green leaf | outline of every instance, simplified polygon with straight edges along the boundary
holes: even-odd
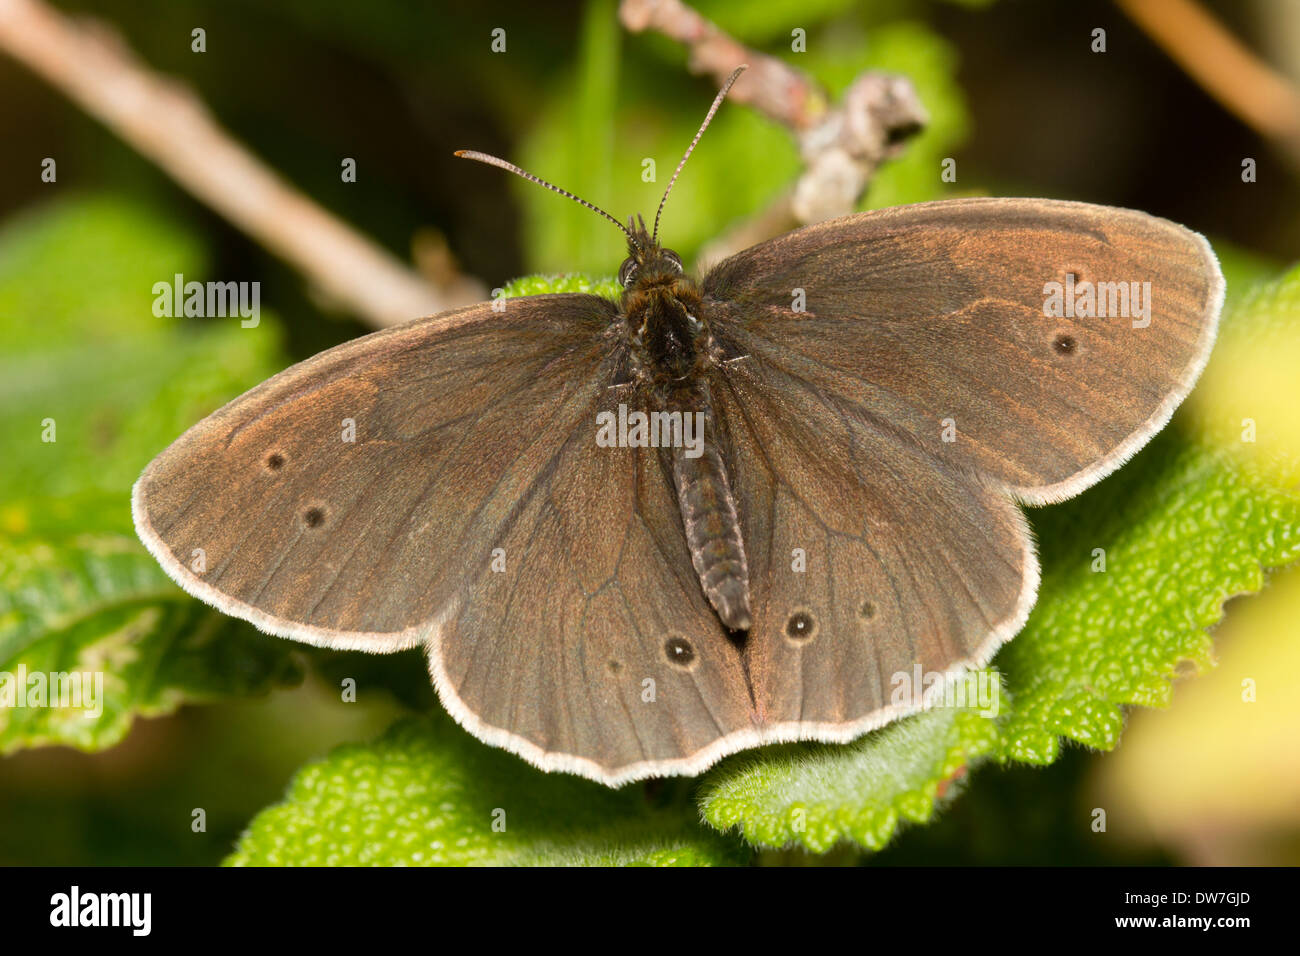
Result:
[[[1073,501],[1035,516],[1045,570],[1038,606],[1025,629],[997,658],[1016,699],[999,748],[1003,757],[1044,764],[1057,759],[1060,736],[1106,751],[1117,745],[1124,722],[1119,705],[1166,706],[1170,701],[1174,677],[1213,666],[1212,642],[1205,629],[1221,619],[1223,602],[1235,595],[1259,591],[1266,570],[1300,558],[1300,496],[1271,486],[1255,469],[1220,450],[1203,447],[1173,429],[1160,436],[1132,465]],[[1093,549],[1105,550],[1105,573],[1093,572]]]
[[[607,207],[613,181],[617,82],[622,41],[612,0],[587,0],[573,76],[562,79],[558,96],[552,97],[528,147],[522,152],[524,164],[543,178],[590,198],[599,206]],[[612,226],[593,230],[594,214],[532,184],[520,182],[528,189],[520,193],[531,212],[526,224],[535,261],[546,270],[589,268],[608,263],[611,248],[616,257],[624,243]],[[627,211],[612,210],[617,219],[626,219]]]
[[[1226,599],[1261,589],[1266,570],[1300,559],[1300,499],[1294,468],[1244,453],[1235,437],[1241,413],[1231,412],[1232,428],[1222,427],[1220,409],[1191,400],[1189,409],[1118,473],[1068,503],[1028,512],[1040,544],[1044,575],[1037,604],[1025,628],[995,659],[1011,698],[996,722],[940,710],[899,722],[845,747],[770,749],[725,762],[710,774],[700,796],[704,818],[720,829],[735,828],[758,847],[798,846],[821,853],[841,840],[875,850],[890,838],[899,820],[928,820],[943,781],[958,767],[985,758],[1043,764],[1056,760],[1064,738],[1104,751],[1119,743],[1125,705],[1166,706],[1174,679],[1212,666],[1212,641],[1205,630],[1221,618]],[[1221,343],[1206,374],[1207,384],[1228,403],[1234,393],[1216,379],[1258,379],[1261,355],[1243,363],[1242,344],[1284,333],[1292,343],[1300,326],[1300,268],[1240,300],[1224,319]],[[1281,403],[1295,409],[1294,345],[1283,362],[1292,383]],[[1242,406],[1268,420],[1261,398]],[[1099,569],[1096,548],[1104,551],[1105,571]]]
[[[130,487],[148,460],[195,421],[275,371],[281,363],[278,332],[267,315],[256,329],[242,329],[237,318],[190,324],[154,314],[152,285],[181,273],[188,279],[206,279],[204,262],[192,238],[138,207],[123,201],[89,198],[60,201],[10,223],[0,235],[0,335],[9,346],[0,358],[0,442],[6,461],[0,476],[0,672],[9,675],[13,702],[39,702],[40,674],[85,672],[88,688],[103,687],[90,707],[0,706],[0,752],[55,742],[93,750],[119,742],[135,716],[167,713],[182,702],[259,692],[301,676],[288,642],[274,641],[193,601],[172,584],[135,537],[130,514]],[[18,688],[20,672],[35,684]]]
[[[1221,329],[1214,358],[1189,399],[1188,410],[1204,443],[1234,448],[1278,487],[1294,487],[1300,484],[1300,416],[1295,415],[1300,403],[1300,380],[1295,373],[1300,366],[1300,336],[1297,332],[1297,318],[1300,314],[1300,268],[1294,268],[1277,281],[1257,284],[1237,298],[1231,312],[1233,318]]]
[[[997,725],[974,708],[940,707],[843,746],[788,745],[735,756],[708,775],[699,798],[707,821],[720,830],[738,829],[751,844],[769,847],[800,846],[817,853],[825,853],[844,840],[875,851],[889,842],[900,822],[925,823],[933,817],[937,801],[951,797],[954,783],[966,777],[968,763],[989,753],[997,745]]]
[[[1281,263],[1247,249],[1222,240],[1215,240],[1214,249],[1226,281],[1226,307],[1230,311],[1238,306],[1238,300],[1247,295],[1259,293],[1272,287],[1270,284],[1281,278],[1288,271]],[[1224,334],[1231,335],[1234,329],[1222,330],[1217,348],[1221,351]]]
[[[511,754],[482,745],[442,715],[401,720],[374,744],[341,746],[324,759],[303,768],[291,784],[286,800],[254,818],[227,865],[634,865],[679,866],[740,864],[750,855],[739,842],[700,828],[693,815],[678,806],[657,807],[645,788],[631,787],[616,791],[566,774],[542,775]]]
[[[595,295],[615,301],[620,300],[622,289],[614,278],[594,279],[578,274],[560,274],[558,275],[534,275],[517,278],[506,283],[502,290],[502,297],[507,298],[532,295],[562,293],[583,293]]]
[[[121,741],[135,717],[168,713],[181,704],[261,692],[301,676],[285,642],[275,641],[182,595],[130,535],[72,531],[0,537],[0,753],[47,744],[63,744],[86,750],[99,750]],[[52,509],[73,520],[84,509],[121,507],[118,498],[98,497],[44,501],[37,506],[47,515]],[[61,707],[46,690],[51,674],[70,675],[75,693]],[[6,521],[25,513],[22,506],[7,506]]]

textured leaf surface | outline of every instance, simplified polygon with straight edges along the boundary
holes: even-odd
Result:
[[[874,850],[886,845],[902,822],[925,823],[934,815],[936,804],[953,795],[953,786],[965,777],[968,763],[991,752],[997,741],[996,723],[973,708],[944,707],[892,725],[846,746],[786,746],[734,758],[709,775],[700,797],[709,822],[720,829],[737,828],[751,844],[770,847],[797,845],[821,854],[843,840]]]
[[[684,866],[745,863],[749,854],[739,842],[701,828],[693,815],[679,807],[656,808],[643,786],[613,791],[591,782],[564,775],[542,775],[512,755],[480,744],[442,715],[401,721],[374,744],[341,746],[323,760],[305,767],[292,783],[285,801],[264,811],[251,824],[227,864],[235,865],[622,865]]]
[[[621,298],[622,289],[613,278],[594,279],[578,274],[559,274],[557,275],[535,275],[522,277],[507,282],[502,291],[502,295],[507,298],[532,295],[562,293],[586,293],[617,301]]]

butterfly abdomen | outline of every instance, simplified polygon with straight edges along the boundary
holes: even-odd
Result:
[[[701,442],[695,448],[675,446],[672,450],[673,477],[692,561],[706,596],[724,624],[731,630],[747,630],[752,623],[747,562],[736,509],[725,464],[718,445],[715,422],[706,391],[692,388],[695,410],[704,409],[704,431]]]

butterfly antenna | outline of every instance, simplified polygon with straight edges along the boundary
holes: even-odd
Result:
[[[612,222],[631,239],[632,235],[628,228],[607,212],[599,207],[526,171],[515,165],[492,155],[473,150],[457,150],[454,155],[501,168],[568,198],[597,213]]]
[[[748,65],[743,64],[734,70],[724,84],[716,97],[703,122],[678,165],[661,200],[655,219],[652,237],[652,242],[657,242],[657,234],[661,214],[669,194],[681,171],[696,145],[709,125],[724,99],[733,85]]]

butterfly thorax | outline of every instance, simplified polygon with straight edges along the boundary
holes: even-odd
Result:
[[[703,372],[703,363],[709,354],[709,330],[700,316],[702,297],[694,281],[685,276],[680,257],[673,251],[660,246],[644,229],[644,225],[633,222],[628,244],[628,256],[620,268],[619,279],[624,288],[622,303],[629,353],[636,378],[660,396],[675,390],[686,380]]]
[[[702,363],[708,355],[708,329],[698,316],[700,295],[689,279],[665,277],[642,282],[625,293],[624,302],[631,357],[639,378],[655,392],[662,393],[673,390],[686,380],[703,372]]]

